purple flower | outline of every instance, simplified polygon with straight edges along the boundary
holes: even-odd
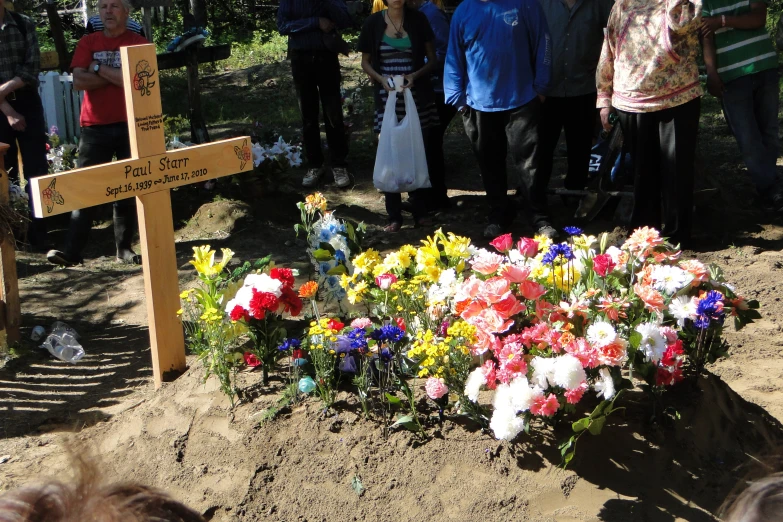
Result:
[[[583,230],[581,228],[573,226],[569,226],[562,229],[570,236],[578,235],[582,234]]]
[[[570,246],[565,243],[551,245],[547,252],[546,252],[542,258],[542,264],[553,264],[559,255],[566,260],[570,260],[574,259],[574,255]]]
[[[371,339],[381,342],[398,342],[402,340],[404,336],[404,332],[396,325],[384,325],[376,329],[369,335]]]

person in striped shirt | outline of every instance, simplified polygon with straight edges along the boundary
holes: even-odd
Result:
[[[779,86],[777,55],[771,38],[766,30],[767,6],[765,0],[703,0],[703,19],[701,29],[703,37],[704,59],[708,75],[707,87],[710,93],[722,99],[724,114],[738,145],[752,181],[765,204],[777,212],[783,212],[783,185],[778,177],[776,165],[779,149],[778,126]]]

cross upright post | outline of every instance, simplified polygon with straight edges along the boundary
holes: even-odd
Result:
[[[31,179],[34,211],[37,217],[44,217],[129,197],[136,197],[155,386],[160,388],[161,382],[174,378],[186,368],[183,330],[176,313],[180,306],[176,255],[170,193],[170,188],[252,170],[252,156],[249,137],[236,138],[166,152],[158,70],[154,44],[121,47],[123,76],[131,151],[130,159]]]

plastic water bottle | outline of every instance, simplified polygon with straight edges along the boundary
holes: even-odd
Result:
[[[55,357],[66,362],[75,363],[81,359],[85,354],[84,349],[77,340],[78,334],[74,330],[64,323],[58,321],[53,324],[51,331],[44,341],[41,347],[46,349]]]

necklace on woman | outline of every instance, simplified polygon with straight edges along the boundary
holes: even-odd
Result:
[[[401,22],[399,27],[397,27],[397,26],[389,15],[387,10],[386,16],[389,22],[391,23],[395,30],[394,34],[395,38],[399,39],[403,38],[403,33],[402,29],[404,22],[404,13]]]

